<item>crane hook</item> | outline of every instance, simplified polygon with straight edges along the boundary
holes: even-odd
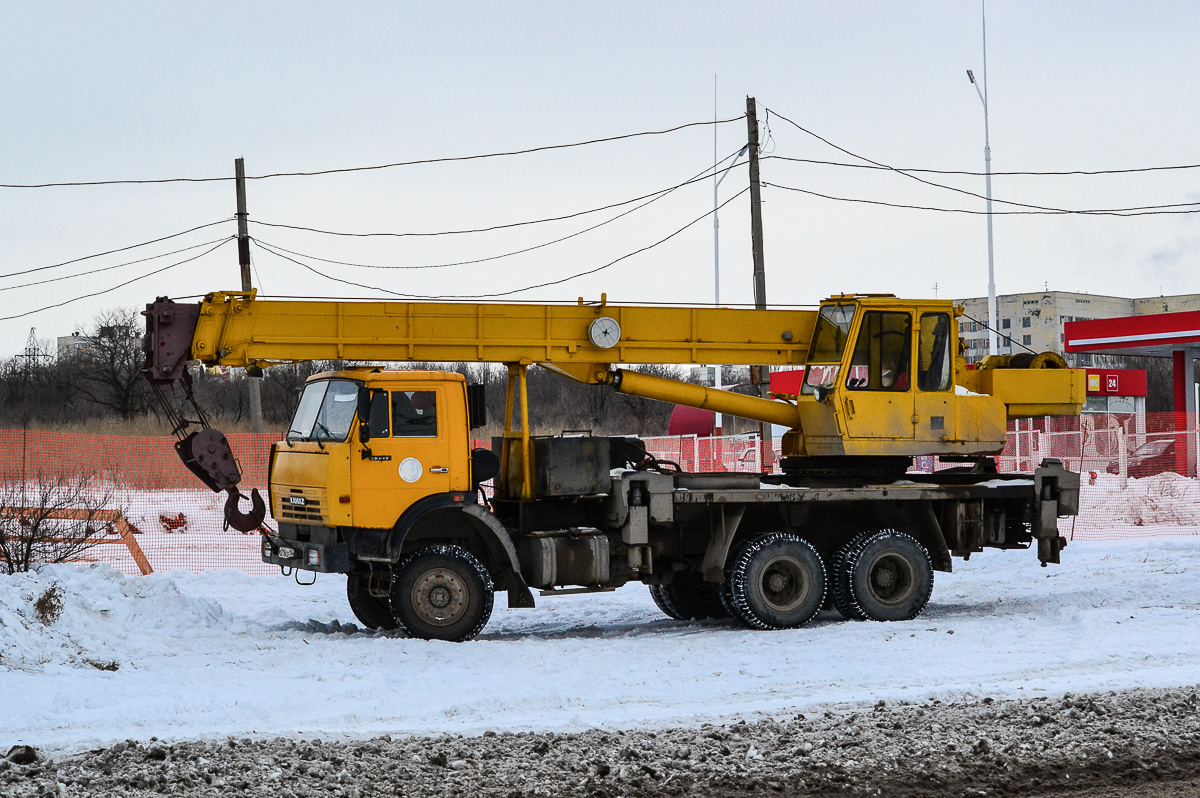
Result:
[[[231,487],[227,489],[229,495],[225,503],[224,512],[226,521],[230,527],[242,532],[250,532],[258,529],[265,519],[266,511],[265,503],[257,488],[253,489],[250,497],[252,504],[252,508],[249,513],[244,513],[239,510],[238,503],[242,496],[235,487]]]

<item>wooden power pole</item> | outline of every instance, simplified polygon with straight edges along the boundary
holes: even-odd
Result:
[[[759,131],[756,113],[756,102],[754,97],[746,97],[746,114],[748,129],[750,199],[754,292],[755,305],[757,309],[766,309],[766,295],[762,221],[761,208],[761,193],[759,163]]]
[[[760,140],[755,98],[748,96],[746,100],[746,112],[748,135],[750,197],[754,300],[756,309],[766,309],[766,294],[759,161]],[[750,379],[764,399],[770,394],[770,366],[750,365]],[[771,435],[771,425],[759,422],[760,469],[768,471],[768,452],[772,451]]]
[[[244,158],[236,158],[235,163],[235,173],[238,237],[237,237],[239,264],[241,276],[241,287],[244,292],[250,292],[252,287],[248,227],[248,220],[244,163]],[[261,370],[254,369],[258,374],[249,373],[249,406],[252,431],[256,433],[262,433]]]

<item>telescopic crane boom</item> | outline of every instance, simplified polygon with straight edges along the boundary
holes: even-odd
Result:
[[[802,467],[805,458],[906,458],[919,455],[988,455],[1003,449],[1007,420],[1034,416],[1079,414],[1085,394],[1083,372],[1069,369],[1057,354],[987,359],[980,369],[969,368],[962,357],[956,320],[961,311],[945,300],[907,300],[888,295],[837,295],[822,303],[819,310],[761,310],[699,307],[610,305],[605,301],[569,305],[262,300],[253,292],[213,292],[198,303],[175,303],[164,297],[147,306],[146,377],[157,387],[185,379],[187,362],[250,368],[307,360],[478,362],[507,363],[510,373],[504,459],[513,451],[527,482],[530,452],[528,423],[515,430],[514,396],[523,403],[525,368],[535,364],[584,383],[609,385],[619,391],[785,426],[784,466]],[[766,399],[736,394],[620,368],[620,364],[745,364],[806,368],[802,393]],[[236,513],[238,470],[222,436],[214,431],[187,432],[188,422],[179,422],[180,458],[213,489],[230,492],[227,515],[235,526],[262,520],[261,498],[249,518]]]

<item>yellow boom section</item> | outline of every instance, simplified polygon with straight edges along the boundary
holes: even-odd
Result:
[[[208,295],[200,305],[190,356],[208,365],[249,366],[291,361],[324,360],[544,363],[589,382],[604,381],[587,372],[611,363],[679,363],[803,365],[816,319],[815,311],[578,304],[572,305],[258,300],[251,294],[218,292]],[[591,336],[606,344],[615,341],[611,346],[597,346]]]

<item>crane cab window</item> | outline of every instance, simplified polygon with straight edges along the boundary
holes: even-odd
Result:
[[[801,391],[804,394],[812,394],[817,387],[832,388],[836,381],[843,355],[854,318],[855,305],[851,304],[823,305],[819,313],[807,361],[808,365]]]
[[[864,314],[846,381],[846,387],[853,390],[898,391],[907,391],[911,385],[909,377],[911,354],[911,314],[899,312],[869,311]]]
[[[394,437],[437,437],[436,391],[393,391],[392,396],[392,428]]]
[[[921,316],[920,332],[918,346],[918,388],[923,391],[944,391],[950,388],[952,381],[952,360],[950,335],[951,323],[949,313],[928,313]]]

